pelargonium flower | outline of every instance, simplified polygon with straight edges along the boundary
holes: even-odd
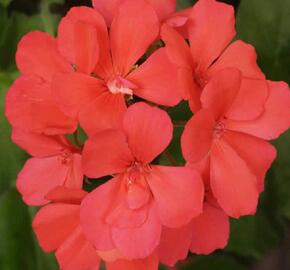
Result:
[[[21,194],[25,202],[30,205],[42,205],[48,203],[49,201],[46,196],[48,193],[58,187],[62,186],[73,189],[82,189],[83,177],[80,150],[75,147],[63,136],[50,136],[35,134],[17,129],[13,129],[12,136],[13,142],[21,147],[34,157],[27,160],[23,168],[18,175],[16,185],[18,190]]]
[[[256,62],[256,53],[254,48],[250,45],[240,40],[235,41],[230,44],[235,35],[235,21],[234,10],[232,6],[213,0],[199,0],[193,7],[187,24],[189,36],[190,48],[183,38],[173,29],[167,25],[163,25],[161,35],[166,45],[166,49],[169,57],[179,68],[180,83],[183,90],[184,98],[189,100],[190,107],[193,112],[198,111],[201,107],[200,96],[203,89],[210,79],[219,71],[225,68],[238,68],[242,73],[244,81],[243,85],[249,84],[251,80],[257,80],[258,85],[260,80],[266,79]],[[257,89],[253,87],[252,92],[257,92],[260,96],[260,104],[264,103],[267,96],[267,87]],[[261,111],[259,105],[254,113],[257,116]],[[247,97],[250,101],[251,96]]]
[[[74,48],[76,42],[82,52],[86,52],[94,48],[99,51],[98,58],[92,57],[90,63],[95,63],[95,68],[90,74],[78,72],[70,74],[57,74],[53,80],[53,93],[60,107],[66,114],[79,120],[80,124],[89,135],[106,128],[120,127],[123,115],[127,108],[125,99],[129,99],[134,95],[158,104],[169,106],[175,105],[182,99],[174,78],[176,71],[175,65],[170,62],[163,48],[157,50],[141,65],[137,67],[136,63],[158,36],[160,24],[155,11],[145,0],[126,0],[120,6],[115,16],[108,36],[106,22],[100,23],[101,16],[96,10],[88,8],[75,8],[70,11],[60,24],[58,35],[59,42],[67,45],[61,50],[69,54]],[[143,16],[135,16],[141,12]],[[87,36],[83,41],[82,36]],[[78,65],[74,68],[78,71]],[[83,58],[87,59],[86,53]],[[82,60],[83,55],[79,54]],[[79,62],[88,62],[84,60]]]
[[[169,167],[150,164],[168,145],[171,140],[173,127],[169,117],[164,111],[141,102],[130,106],[124,116],[122,130],[106,130],[96,134],[86,142],[83,152],[83,168],[86,175],[91,178],[97,178],[108,175],[115,175],[112,179],[97,188],[86,197],[81,206],[81,220],[85,234],[98,250],[105,251],[117,248],[123,256],[130,259],[135,258],[143,258],[149,256],[159,244],[162,226],[173,228],[182,226],[201,213],[203,201],[203,184],[199,174],[190,168],[182,167]]]
[[[251,99],[245,99],[245,91],[241,88],[242,76],[240,71],[236,69],[225,69],[214,76],[206,86],[201,95],[202,109],[192,117],[186,125],[182,138],[182,152],[189,166],[194,166],[203,163],[203,167],[207,170],[210,177],[210,186],[213,194],[222,208],[229,216],[237,218],[242,215],[253,214],[256,210],[259,193],[263,190],[265,174],[276,156],[275,148],[263,139],[267,140],[276,138],[290,127],[290,96],[288,84],[281,82],[265,82],[269,90],[269,96],[264,105],[264,112],[260,115],[249,120],[240,121],[235,118],[236,112],[247,114],[247,109],[241,112],[242,104],[247,103],[248,110],[251,111],[251,106],[255,106],[255,97],[254,92]],[[248,92],[252,91],[256,84],[248,85]]]

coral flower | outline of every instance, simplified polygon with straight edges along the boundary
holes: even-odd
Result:
[[[168,59],[164,48],[158,49],[140,66],[136,65],[138,61],[158,36],[160,25],[155,10],[144,0],[125,0],[117,11],[111,26],[109,36],[106,25],[100,14],[96,10],[88,8],[75,8],[70,11],[60,24],[58,35],[58,42],[67,46],[62,47],[61,51],[67,54],[67,58],[74,59],[70,54],[78,46],[80,52],[87,52],[78,54],[78,60],[81,65],[87,67],[89,62],[94,69],[84,69],[85,72],[76,72],[72,74],[58,74],[53,81],[53,91],[59,105],[63,112],[72,117],[77,118],[86,132],[91,135],[100,130],[120,126],[126,107],[125,99],[129,99],[135,95],[155,103],[168,106],[176,105],[181,100],[176,81],[171,79],[176,75],[176,68]],[[80,66],[76,63],[75,70],[79,71]],[[97,55],[88,52],[99,51]],[[89,76],[87,70],[91,71]],[[142,16],[136,15],[142,13]]]
[[[82,188],[83,181],[83,177],[81,165],[81,158],[80,151],[70,144],[70,142],[62,136],[48,136],[26,132],[17,129],[13,129],[12,138],[13,142],[21,147],[34,157],[27,160],[17,179],[16,185],[18,190],[21,194],[25,202],[30,205],[40,205],[48,203],[49,201],[46,197],[47,194],[54,189],[60,186],[64,186],[68,188],[77,189]]]
[[[241,84],[241,73],[235,69],[224,69],[211,79],[201,95],[203,109],[193,116],[186,125],[182,138],[182,148],[183,154],[189,165],[193,165],[203,162],[209,170],[211,190],[218,203],[228,215],[236,218],[242,215],[253,214],[256,210],[259,192],[263,190],[265,173],[269,168],[276,155],[275,147],[261,139],[273,139],[289,128],[290,118],[290,98],[288,85],[282,82],[265,82],[269,88],[270,92],[269,97],[264,105],[264,112],[259,116],[251,120],[244,121],[236,120],[235,116],[242,113],[246,115],[254,104],[255,97],[253,94],[251,102],[245,99]],[[240,111],[246,100],[248,109],[245,108],[243,112]],[[251,85],[248,85],[248,92],[252,91]]]
[[[128,108],[123,120],[123,131],[117,130],[108,130],[100,132],[86,142],[83,154],[83,166],[85,174],[89,177],[96,178],[108,175],[114,175],[113,179],[102,185],[88,195],[83,202],[81,208],[81,219],[85,234],[95,246],[97,250],[110,250],[116,248],[127,258],[143,258],[149,256],[159,244],[162,225],[173,228],[184,225],[201,213],[203,201],[203,184],[199,175],[194,170],[184,167],[169,167],[150,164],[168,145],[172,137],[172,124],[167,114],[163,111],[143,103],[136,103]]]
[[[167,25],[163,25],[161,36],[166,45],[167,52],[170,58],[180,69],[180,80],[183,91],[184,98],[189,100],[190,107],[193,112],[197,111],[201,108],[200,95],[207,82],[219,71],[228,67],[238,68],[242,73],[243,77],[246,81],[251,80],[261,80],[266,78],[256,63],[256,53],[254,48],[250,45],[240,40],[235,41],[230,44],[235,35],[235,21],[234,10],[232,6],[213,0],[199,0],[193,7],[187,24],[189,36],[190,48],[183,38],[172,28]],[[260,93],[260,104],[264,103],[267,96],[267,88],[263,88],[259,87],[259,89],[254,88],[252,90]],[[255,112],[253,110],[253,115],[261,113],[258,106]]]
[[[62,270],[99,270],[100,259],[92,244],[87,241],[82,231],[80,224],[80,204],[82,200],[86,195],[86,192],[77,189],[73,190],[60,187],[47,195],[48,199],[52,202],[39,210],[34,219],[32,225],[42,249],[47,252],[55,252],[57,260]]]

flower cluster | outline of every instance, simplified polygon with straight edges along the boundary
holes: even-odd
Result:
[[[276,138],[290,127],[290,92],[287,83],[268,81],[256,62],[256,53],[252,46],[240,40],[235,40],[235,18],[232,6],[213,0],[200,0],[191,8],[177,12],[175,0],[93,0],[94,8],[84,7],[72,8],[60,22],[56,38],[39,31],[32,32],[23,37],[18,46],[16,61],[20,74],[6,95],[6,115],[13,128],[12,140],[31,155],[18,176],[17,187],[27,205],[42,206],[33,220],[33,227],[43,251],[54,252],[62,270],[97,270],[103,260],[108,270],[157,270],[159,262],[171,266],[186,257],[189,251],[196,254],[207,254],[226,246],[229,234],[229,217],[235,218],[256,213],[259,194],[263,191],[265,175],[276,156],[276,150],[268,141]],[[193,115],[185,125],[181,139],[182,154],[186,162],[183,166],[161,166],[159,157],[164,154],[173,137],[174,126],[166,110],[182,101],[187,100]],[[81,143],[77,137],[81,130],[86,136]]]

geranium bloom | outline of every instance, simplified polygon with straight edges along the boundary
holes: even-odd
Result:
[[[164,22],[172,26],[177,28],[184,27],[188,19],[190,9],[186,9],[176,13],[176,0],[146,0],[154,9],[158,16],[160,22]],[[127,0],[92,0],[94,8],[101,13],[104,17],[109,28],[110,27],[113,19],[118,10],[119,6]],[[140,1],[136,0],[134,1]]]
[[[89,194],[82,203],[81,212],[81,219],[85,234],[94,244],[97,250],[110,250],[117,248],[126,258],[143,258],[149,256],[159,244],[162,225],[173,228],[184,225],[201,213],[203,201],[203,186],[200,176],[194,170],[184,167],[169,167],[150,164],[168,145],[172,137],[172,124],[167,114],[163,111],[143,103],[136,103],[128,108],[123,121],[123,130],[108,130],[100,132],[86,142],[83,154],[83,166],[85,174],[89,177],[96,178],[108,175],[115,175],[112,179]]]
[[[255,95],[250,101],[244,98],[244,91],[241,87],[241,73],[235,69],[224,69],[211,79],[203,91],[201,98],[203,109],[196,114],[186,125],[182,138],[182,148],[183,154],[189,165],[193,165],[203,162],[209,170],[211,189],[220,206],[228,215],[236,218],[242,215],[255,213],[259,193],[263,190],[265,173],[269,168],[276,155],[275,147],[261,139],[273,139],[289,128],[290,116],[290,98],[288,85],[282,82],[265,82],[269,88],[269,97],[264,105],[264,112],[259,116],[246,121],[235,120],[235,115],[243,113],[247,116],[248,110],[240,111],[244,102],[252,101],[247,104],[250,111],[250,105],[255,103]],[[248,91],[253,91],[250,84]]]
[[[198,216],[192,219],[191,222],[179,228],[169,228],[163,227],[159,248],[159,256],[160,262],[169,266],[173,266],[180,260],[186,259],[189,250],[195,254],[199,254],[206,255],[211,253],[217,249],[221,249],[225,247],[228,241],[229,235],[229,229],[230,229],[228,216],[222,211],[212,196],[207,194],[202,213]]]
[[[47,252],[55,252],[59,265],[62,270],[99,270],[100,259],[98,256],[96,251],[91,243],[87,241],[82,231],[80,224],[80,204],[82,200],[86,195],[86,192],[79,190],[74,190],[63,188],[59,188],[49,193],[47,196],[51,203],[41,208],[36,215],[32,225],[42,249]]]
[[[242,72],[243,78],[246,82],[241,86],[243,87],[250,79],[259,80],[266,78],[257,65],[255,49],[250,45],[238,40],[229,45],[235,34],[235,21],[234,10],[232,6],[212,0],[199,0],[193,7],[187,24],[189,36],[190,48],[183,38],[173,29],[167,25],[163,25],[161,36],[165,43],[168,55],[173,62],[179,66],[180,80],[183,91],[184,98],[188,99],[192,111],[195,112],[201,108],[200,97],[202,90],[207,83],[216,73],[224,68],[229,67],[237,68]],[[264,103],[267,96],[267,89],[259,87],[259,89],[253,88],[252,91],[260,92],[260,104]],[[261,113],[259,105],[255,113],[257,114]]]
[[[68,188],[77,189],[82,188],[83,180],[80,151],[76,148],[66,139],[62,136],[49,136],[30,133],[17,129],[13,129],[12,138],[13,142],[21,147],[34,157],[27,160],[22,170],[18,175],[16,185],[18,190],[21,194],[25,202],[30,205],[40,205],[48,203],[50,201],[45,197],[48,193],[57,187],[64,186]]]
[[[61,50],[69,55],[76,45],[80,47],[79,51],[84,52],[98,50],[98,57],[88,57],[89,53],[79,54],[80,63],[91,63],[91,67],[96,66],[90,75],[78,73],[68,74],[58,74],[53,81],[53,91],[60,107],[66,114],[79,120],[81,125],[87,133],[91,135],[100,130],[120,126],[126,107],[125,98],[129,99],[135,95],[155,103],[168,106],[176,105],[180,101],[181,96],[174,78],[176,71],[175,66],[168,60],[164,48],[158,49],[140,66],[135,65],[158,35],[160,25],[155,11],[145,0],[126,0],[120,6],[115,16],[108,36],[106,25],[100,14],[96,10],[88,8],[73,8],[62,21],[59,28],[58,37],[59,42],[67,45]],[[75,68],[78,72],[79,66],[77,64]],[[143,16],[135,16],[141,12]]]

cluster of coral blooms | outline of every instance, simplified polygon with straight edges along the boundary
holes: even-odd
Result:
[[[17,179],[17,187],[27,205],[42,206],[33,220],[33,227],[43,251],[54,252],[62,270],[98,270],[102,260],[108,270],[156,270],[159,262],[171,267],[178,261],[186,258],[189,251],[196,254],[208,254],[216,249],[225,247],[229,234],[229,217],[235,218],[255,213],[259,195],[263,191],[265,174],[276,156],[276,150],[268,141],[276,138],[290,127],[290,93],[287,83],[268,81],[256,63],[256,54],[253,46],[235,39],[235,18],[232,6],[213,0],[200,0],[191,8],[176,13],[174,0],[95,0],[92,7],[73,7],[60,22],[56,38],[39,31],[29,33],[19,42],[16,59],[20,74],[6,95],[6,115],[13,127],[12,140],[32,156],[25,164]],[[193,114],[185,126],[181,139],[181,147],[186,164],[182,166],[158,166],[158,158],[171,142],[174,128],[166,109],[176,105],[186,99]],[[88,137],[83,144],[73,143],[72,136],[81,127]],[[103,182],[90,192],[83,190],[84,181]]]

